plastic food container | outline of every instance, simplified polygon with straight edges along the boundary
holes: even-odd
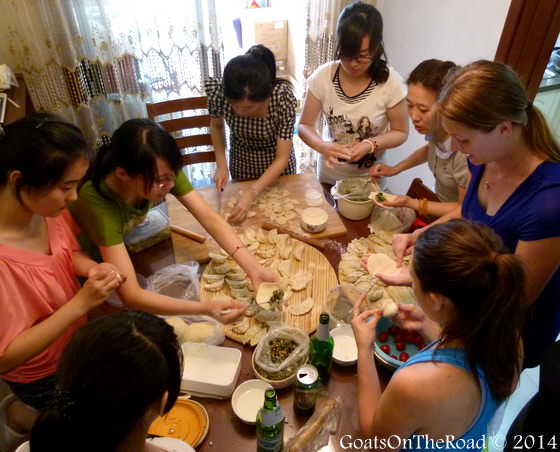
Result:
[[[181,390],[201,397],[220,398],[229,398],[233,391],[239,375],[241,362],[241,350],[234,348],[209,345],[201,343],[185,342],[182,346],[184,358],[184,367],[181,385]]]
[[[130,253],[137,253],[162,241],[171,237],[169,225],[169,219],[167,215],[166,203],[162,203],[157,206],[149,210],[144,221],[132,229],[124,238],[125,245]]]
[[[305,192],[305,199],[308,206],[321,206],[323,203],[323,195],[317,190],[311,189]]]

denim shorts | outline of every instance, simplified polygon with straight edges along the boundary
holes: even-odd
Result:
[[[13,392],[21,401],[34,408],[41,411],[47,407],[53,398],[57,380],[55,374],[49,376],[29,383],[22,383],[12,382],[4,380]]]

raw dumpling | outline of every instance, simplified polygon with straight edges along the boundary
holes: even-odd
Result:
[[[297,315],[297,316],[306,314],[311,311],[314,305],[314,301],[313,298],[309,297],[305,299],[305,300],[298,304],[290,306],[287,308],[287,312],[288,312],[293,315]]]
[[[290,284],[293,291],[299,291],[305,289],[311,278],[311,276],[308,272],[304,271],[300,271],[293,276],[290,281]]]
[[[280,262],[278,266],[278,270],[283,278],[289,278],[291,273],[291,261],[289,260],[284,260]]]

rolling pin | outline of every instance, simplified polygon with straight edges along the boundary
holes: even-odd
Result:
[[[294,238],[304,242],[321,249],[325,248],[324,242],[317,239],[311,238],[299,233],[290,230],[281,226],[268,222],[262,223],[262,228],[266,230],[277,229],[279,233],[287,234]]]
[[[206,237],[194,232],[179,226],[171,224],[169,229],[173,232],[202,244],[206,241]]]

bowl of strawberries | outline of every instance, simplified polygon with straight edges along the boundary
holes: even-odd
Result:
[[[418,332],[404,329],[392,323],[390,318],[382,317],[377,324],[377,335],[374,347],[374,354],[380,363],[389,369],[394,370],[399,367],[426,345],[424,339]]]

